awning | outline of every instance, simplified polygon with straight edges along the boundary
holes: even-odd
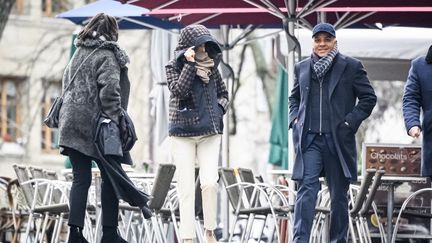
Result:
[[[149,10],[145,8],[137,6],[122,4],[120,2],[112,0],[100,0],[95,2],[64,12],[56,16],[58,18],[62,18],[67,19],[78,25],[85,25],[89,20],[89,19],[97,14],[102,12],[117,18],[120,29],[177,29],[182,27],[181,23],[165,21],[157,17],[147,16],[142,15],[149,12]]]

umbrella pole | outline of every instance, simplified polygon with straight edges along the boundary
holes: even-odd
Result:
[[[295,0],[286,0],[285,2],[287,6],[288,12],[288,18],[284,20],[284,29],[287,39],[288,50],[287,65],[286,70],[287,68],[288,82],[288,86],[287,94],[289,95],[294,83],[294,76],[295,54],[296,49],[300,50],[300,45],[298,41],[294,36],[295,20]],[[288,132],[288,171],[292,171],[293,166],[292,162],[294,158],[293,144],[289,143],[292,141],[292,133],[290,129]],[[298,58],[300,59],[301,57],[299,54]],[[288,120],[289,122],[289,117]]]
[[[288,15],[284,22],[284,30],[286,34],[287,40],[288,49],[287,66],[288,83],[287,87],[288,87],[287,93],[289,97],[289,95],[294,83],[294,66],[296,61],[295,56],[296,49],[298,53],[298,60],[302,59],[301,58],[300,44],[297,39],[294,35],[294,31],[296,18],[295,5],[295,0],[284,0],[288,11]],[[292,141],[292,130],[288,130],[288,165],[288,169],[291,175],[292,174],[294,157],[294,151],[293,144],[289,142]],[[292,242],[292,228],[290,227],[287,231],[287,242]],[[293,189],[295,189],[295,185],[292,180],[288,180],[289,186]],[[292,203],[294,200],[294,195],[289,195],[289,199]],[[289,115],[289,111],[287,114]],[[288,119],[289,122],[289,116]]]
[[[222,159],[221,164],[222,167],[230,167],[229,148],[229,128],[230,126],[229,121],[229,117],[230,109],[227,109],[226,113],[224,117],[224,129],[222,137],[221,155]],[[229,235],[230,215],[228,198],[226,192],[221,192],[221,201],[220,199],[221,205],[221,221],[223,224],[223,239],[228,239]],[[221,25],[220,29],[223,39],[223,45],[226,47],[229,45],[229,33],[230,27],[226,25]],[[228,91],[230,102],[233,102],[231,96],[233,89],[232,84],[233,82],[228,79],[226,84]],[[223,48],[223,59],[225,63],[229,64],[229,49],[227,48]]]

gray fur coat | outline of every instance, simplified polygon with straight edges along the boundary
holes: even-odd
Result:
[[[129,61],[127,54],[114,42],[104,41],[97,39],[87,39],[83,41],[78,39],[75,44],[78,48],[65,70],[63,77],[63,104],[60,111],[59,118],[59,127],[60,139],[59,143],[62,153],[67,155],[67,149],[71,148],[93,158],[98,159],[97,153],[94,143],[94,130],[96,126],[96,119],[101,112],[113,121],[118,124],[120,114],[122,105],[126,110],[130,86],[127,77],[127,70],[126,65]],[[73,76],[80,65],[89,54],[97,47],[100,47],[85,62],[78,71],[75,78],[66,91],[66,88],[71,81],[69,77]]]

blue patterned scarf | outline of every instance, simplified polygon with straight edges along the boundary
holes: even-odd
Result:
[[[330,68],[333,61],[335,57],[338,53],[338,49],[336,44],[335,47],[325,56],[321,58],[317,61],[314,63],[313,68],[316,74],[319,79],[322,79],[326,73]]]

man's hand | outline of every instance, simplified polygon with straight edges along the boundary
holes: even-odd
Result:
[[[188,48],[186,52],[185,51],[184,55],[187,61],[191,62],[195,62],[195,58],[194,60],[195,55],[194,46],[193,46],[189,48]]]
[[[421,129],[417,126],[413,126],[415,127],[410,128],[409,132],[408,132],[411,137],[417,138],[419,137],[421,133]]]

